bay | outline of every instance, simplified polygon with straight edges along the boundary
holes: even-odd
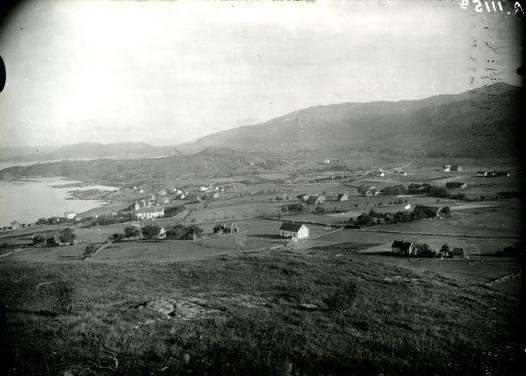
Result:
[[[0,181],[0,227],[9,226],[11,221],[15,220],[21,223],[34,223],[37,219],[42,217],[63,216],[65,211],[74,211],[78,213],[98,207],[108,202],[97,200],[86,200],[72,199],[70,192],[74,190],[85,190],[89,189],[110,190],[117,189],[114,187],[96,185],[77,187],[56,187],[67,184],[80,183],[72,180],[66,180],[56,177],[48,178],[30,178],[13,181]]]

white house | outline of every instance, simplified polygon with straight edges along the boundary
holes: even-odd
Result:
[[[284,238],[303,239],[309,237],[309,231],[308,227],[304,224],[300,223],[292,223],[286,222],[281,225],[280,229],[280,236]]]
[[[74,211],[67,211],[64,213],[64,217],[68,220],[74,219],[76,217],[77,213]]]
[[[143,207],[145,208],[141,208],[135,212],[136,217],[141,220],[148,219],[163,217],[164,215],[164,208],[160,207]]]

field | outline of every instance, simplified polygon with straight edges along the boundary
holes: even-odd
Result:
[[[146,198],[171,184],[193,191],[206,184],[227,185],[216,200],[174,201],[161,206],[185,205],[185,210],[175,217],[133,222],[168,228],[176,224],[199,226],[204,232],[197,240],[127,241],[110,243],[84,262],[86,245],[101,245],[114,233],[122,233],[131,222],[89,227],[84,223],[36,226],[0,233],[0,299],[7,307],[7,330],[1,343],[2,375],[164,375],[168,374],[253,375],[517,375],[524,359],[523,313],[519,312],[523,273],[519,259],[496,255],[520,239],[520,200],[494,200],[496,192],[517,190],[517,170],[503,164],[495,166],[489,161],[459,160],[465,167],[462,173],[442,174],[440,166],[451,161],[441,159],[420,161],[357,153],[335,154],[329,157],[343,161],[345,165],[325,165],[322,157],[305,152],[292,155],[272,169],[249,168],[234,176],[169,175],[140,184],[144,194],[130,189],[103,193],[110,204],[80,215],[106,215]],[[466,181],[469,187],[461,192],[478,200],[473,201],[409,195],[365,197],[357,192],[360,185],[388,186],[421,182],[443,186],[447,181]],[[363,213],[405,211],[409,203],[411,211],[415,205],[451,206],[450,217],[360,228],[339,228]],[[465,249],[470,258],[413,258],[394,256],[391,251],[393,240],[412,241],[438,250],[444,244]],[[32,247],[32,234],[58,231],[71,226],[80,242],[77,246]],[[296,241],[280,238],[278,230],[284,221],[308,224],[309,238]],[[297,194],[324,194],[329,199],[322,205],[307,205],[301,214],[292,214],[286,207],[299,204]],[[511,178],[475,178],[477,169],[511,169]],[[214,235],[213,225],[233,221],[239,229],[238,233]],[[334,199],[341,192],[349,194],[349,201],[339,202]],[[386,176],[375,176],[381,167]]]
[[[2,347],[5,374],[24,374],[41,375],[70,373],[76,375],[105,374],[127,375],[158,374],[328,374],[452,374],[515,374],[523,352],[516,328],[518,317],[518,301],[515,296],[479,283],[492,278],[465,278],[464,283],[435,271],[387,264],[369,256],[342,254],[334,247],[306,251],[270,251],[209,258],[201,261],[152,263],[144,260],[139,263],[37,263],[0,261],[2,299],[9,308],[7,334]],[[517,262],[509,261],[488,277],[518,270]]]

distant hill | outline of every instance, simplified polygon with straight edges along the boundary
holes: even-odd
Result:
[[[176,180],[183,176],[236,176],[253,172],[257,168],[265,170],[277,165],[279,161],[264,158],[263,154],[243,152],[215,147],[206,149],[194,154],[180,154],[168,157],[145,159],[115,159],[63,160],[58,162],[38,163],[32,165],[11,167],[0,170],[0,179],[9,179],[32,176],[60,176],[85,181],[103,182],[109,184],[122,184],[158,181],[159,179]]]
[[[38,161],[73,160],[114,158],[117,159],[129,159],[150,158],[175,155],[179,152],[173,147],[158,147],[150,145],[146,143],[111,143],[107,144],[97,143],[79,143],[56,148],[50,150],[50,148],[42,149],[37,153],[32,148],[27,150],[23,149],[17,150],[17,153],[11,152],[9,155],[6,150],[3,156],[5,160]]]
[[[216,133],[202,138],[194,143],[181,146],[181,150],[198,150],[211,146],[229,147],[241,150],[255,150],[273,152],[300,149],[326,149],[346,147],[362,150],[401,154],[405,155],[487,157],[489,152],[500,155],[513,155],[516,151],[514,142],[519,123],[520,88],[503,83],[498,83],[458,94],[435,96],[421,100],[390,102],[346,103],[306,108],[259,124],[240,127]]]
[[[150,145],[146,143],[112,143],[108,144],[96,143],[80,143],[62,147],[51,152],[46,155],[50,159],[88,159],[111,158],[140,158],[151,157],[170,156],[176,153],[173,147],[159,147]]]

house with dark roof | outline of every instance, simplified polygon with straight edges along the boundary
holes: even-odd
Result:
[[[310,195],[306,201],[306,203],[309,205],[315,205],[324,204],[325,200],[326,200],[325,196],[321,195],[320,196],[314,195]]]
[[[412,243],[414,242],[394,240],[392,244],[392,252],[398,254],[407,256],[416,255],[417,251],[417,249],[414,243]]]
[[[465,257],[464,247],[454,247],[452,251],[452,255],[454,256],[461,257]]]
[[[374,186],[368,188],[365,193],[365,196],[369,197],[372,196],[377,196],[380,192],[380,190]]]
[[[235,222],[227,222],[223,223],[218,223],[213,227],[213,231],[215,234],[228,233],[234,233],[239,232],[239,228]]]
[[[304,203],[307,203],[308,198],[309,200],[310,195],[306,194],[300,194],[296,196],[298,199]]]
[[[348,201],[349,198],[347,194],[343,193],[339,193],[337,197],[337,200],[340,201]]]
[[[309,238],[309,231],[308,227],[304,224],[300,223],[294,223],[286,222],[281,225],[279,229],[281,237],[285,238],[300,239]]]

